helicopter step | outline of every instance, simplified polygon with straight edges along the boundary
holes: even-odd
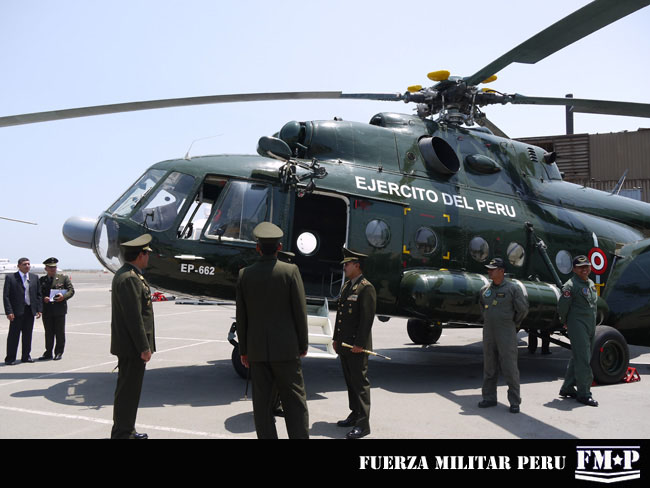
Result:
[[[327,298],[307,298],[307,304],[308,334],[308,343],[310,347],[308,351],[307,357],[312,358],[328,358],[332,359],[337,357],[332,344],[333,330],[329,316],[329,310]],[[236,339],[236,322],[233,322],[228,334],[228,340],[233,346],[233,350],[231,356],[233,366],[238,375],[245,379],[248,379],[248,370],[241,362],[239,351],[239,345]],[[318,332],[312,332],[315,328]],[[313,348],[310,346],[317,346]]]

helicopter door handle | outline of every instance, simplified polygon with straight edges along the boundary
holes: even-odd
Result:
[[[192,261],[199,260],[204,260],[205,258],[198,256],[192,255],[188,255],[182,254],[184,255],[178,255],[174,256],[174,258],[182,260]]]

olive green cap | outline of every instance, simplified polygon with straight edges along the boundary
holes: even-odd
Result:
[[[42,263],[47,267],[56,267],[58,262],[58,259],[54,257],[51,257],[47,259]]]
[[[343,254],[344,260],[339,264],[343,264],[347,262],[357,261],[361,261],[369,256],[348,249],[344,247],[343,250]]]
[[[276,241],[280,240],[283,236],[283,231],[279,227],[274,224],[270,222],[262,222],[253,229],[253,234],[256,239],[260,241]]]
[[[142,251],[153,251],[149,245],[153,237],[149,234],[144,234],[130,241],[125,242],[121,244],[122,247],[132,249],[134,250],[139,249]]]

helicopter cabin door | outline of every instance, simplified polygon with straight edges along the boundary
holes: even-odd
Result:
[[[347,198],[339,195],[315,191],[301,197],[294,195],[293,221],[291,227],[291,238],[288,251],[293,255],[284,256],[299,267],[307,296],[333,298],[339,294],[343,281],[343,272],[340,263],[342,259],[342,249],[346,242],[349,214],[349,204]]]

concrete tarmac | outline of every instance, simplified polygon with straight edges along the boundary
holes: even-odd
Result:
[[[650,425],[645,418],[650,409],[650,348],[630,346],[631,364],[641,374],[642,381],[595,387],[591,391],[601,405],[595,409],[558,396],[570,352],[552,344],[550,356],[528,354],[525,332],[520,335],[519,359],[522,403],[519,415],[508,412],[505,383],[499,382],[499,406],[486,409],[476,407],[481,398],[482,360],[481,329],[446,329],[437,344],[425,347],[412,345],[406,332],[406,319],[391,319],[387,324],[376,320],[372,330],[375,349],[393,360],[370,357],[369,374],[372,388],[371,439],[649,439]],[[42,320],[35,321],[32,356],[36,361],[0,367],[0,438],[102,439],[110,436],[117,361],[110,353],[110,285],[112,274],[97,272],[70,272],[77,293],[69,303],[66,331],[67,342],[62,361],[37,361],[45,348]],[[231,360],[232,347],[226,338],[235,315],[235,304],[205,305],[181,305],[174,301],[154,302],[157,350],[147,367],[137,421],[137,431],[148,433],[151,439],[236,439],[255,438],[250,387],[245,399],[246,382],[234,372]],[[306,358],[303,362],[312,438],[343,438],[347,430],[336,426],[336,421],[348,415],[346,391],[338,359]],[[9,321],[0,319],[0,344],[5,345]],[[286,438],[283,419],[277,419],[279,437]]]

